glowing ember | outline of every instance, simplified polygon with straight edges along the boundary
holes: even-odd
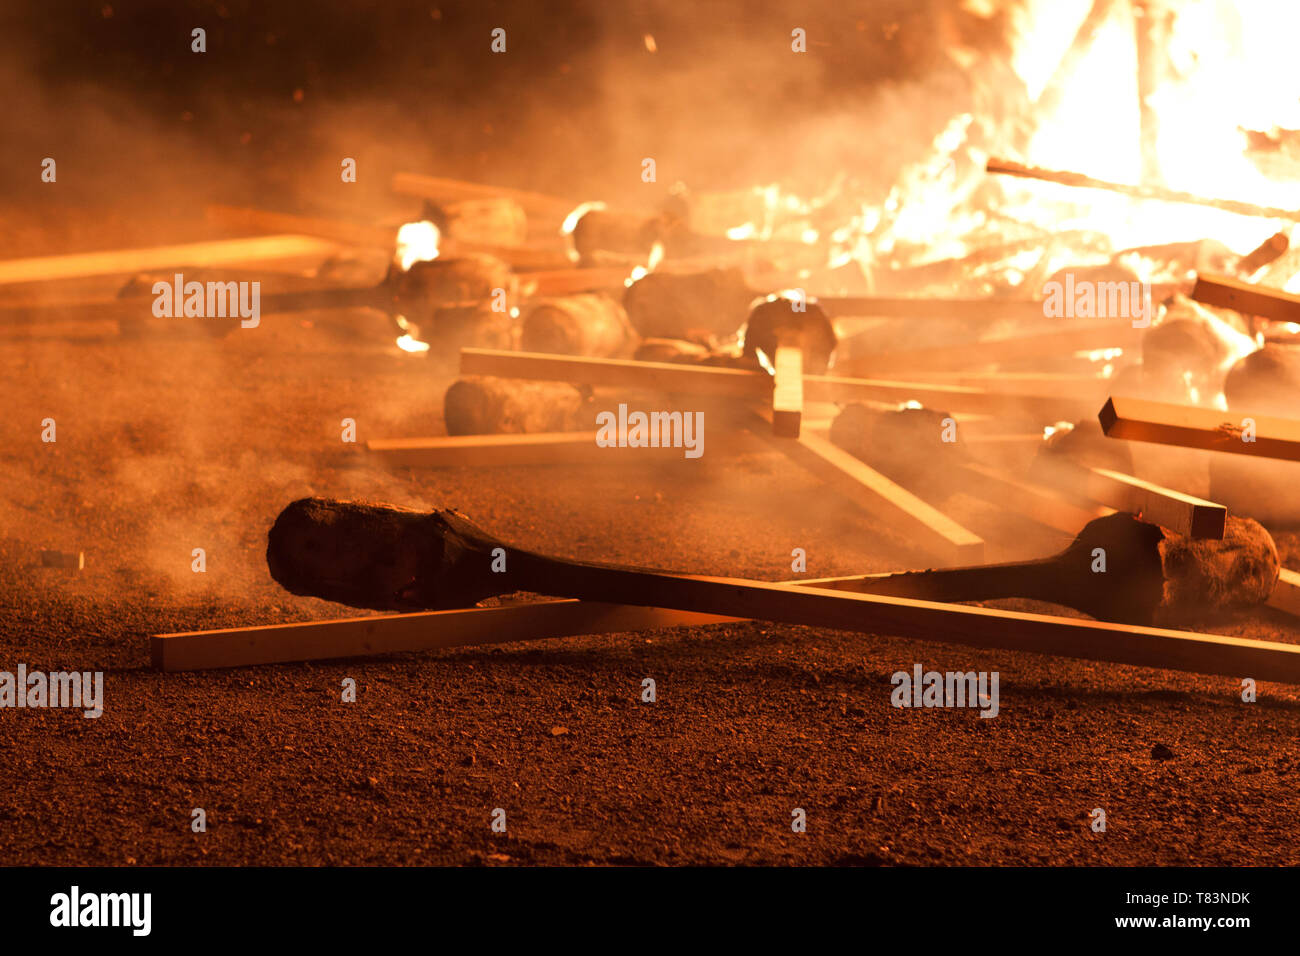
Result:
[[[416,262],[438,259],[439,253],[440,232],[431,221],[421,221],[403,224],[398,230],[396,246],[396,254],[401,270],[406,271]]]
[[[624,280],[625,287],[629,287],[634,283],[654,271],[664,258],[664,248],[662,243],[656,242],[652,247],[645,266],[638,266],[633,269],[628,278]]]
[[[416,339],[408,333],[399,337],[396,341],[397,346],[404,351],[412,353],[424,353],[430,351],[430,344]]]

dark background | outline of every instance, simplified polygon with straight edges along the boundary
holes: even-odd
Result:
[[[60,199],[73,204],[153,203],[183,216],[199,200],[328,209],[383,199],[391,171],[405,169],[615,201],[640,200],[680,179],[699,189],[731,189],[777,181],[794,190],[819,190],[838,172],[861,181],[865,199],[880,199],[905,161],[918,157],[941,126],[981,94],[947,51],[961,47],[996,65],[1003,46],[1004,13],[984,21],[961,11],[958,0],[880,0],[871,3],[709,2],[346,2],[316,3],[129,0],[42,3],[17,0],[0,12],[0,85],[6,110],[0,125],[0,159],[10,169],[0,182],[10,199],[39,198],[39,160],[52,155],[60,162]],[[340,194],[339,161],[348,155],[359,162],[358,187]],[[648,187],[639,180],[642,157],[658,163],[659,183]],[[490,53],[490,31],[507,29],[507,53]],[[807,30],[808,53],[791,53],[791,30]],[[207,30],[207,53],[190,52],[192,28]],[[979,72],[983,83],[1005,77],[997,66]],[[643,35],[653,34],[658,52],[648,52]]]

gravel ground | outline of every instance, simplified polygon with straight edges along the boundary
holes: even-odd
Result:
[[[343,608],[280,591],[264,569],[265,532],[284,503],[306,494],[370,497],[418,507],[455,506],[515,543],[566,556],[712,574],[788,578],[791,548],[807,549],[809,575],[829,575],[925,565],[904,540],[836,498],[762,442],[741,440],[695,461],[589,468],[385,470],[339,439],[342,418],[356,418],[359,439],[441,433],[440,397],[454,374],[444,358],[399,354],[384,319],[361,311],[341,316],[264,317],[262,327],[217,339],[182,327],[134,340],[86,329],[67,339],[47,329],[0,346],[6,426],[0,452],[0,670],[105,670],[105,706],[99,720],[64,710],[0,710],[0,852],[13,864],[1297,864],[1300,698],[1293,687],[1261,684],[1258,703],[1243,704],[1235,680],[752,622],[298,665],[165,675],[149,668],[150,633],[341,617]],[[974,710],[891,708],[891,674],[920,662],[927,669],[1000,671],[1000,715],[982,720]],[[1296,642],[1300,630],[1269,611],[1212,626],[1221,632]],[[40,567],[40,548],[85,551],[81,573]],[[1047,554],[1060,544],[1015,532],[1020,553]],[[1284,555],[1298,567],[1295,534],[1277,534]],[[57,420],[57,443],[40,441],[42,419]],[[207,573],[190,570],[194,547],[207,550]],[[208,832],[191,832],[192,809],[205,809]],[[657,701],[641,702],[643,678],[656,680]],[[356,703],[340,700],[345,677],[357,681]],[[506,810],[507,832],[490,829],[493,808]],[[1095,807],[1106,810],[1105,834],[1088,826]],[[791,832],[794,809],[806,811],[807,833]]]

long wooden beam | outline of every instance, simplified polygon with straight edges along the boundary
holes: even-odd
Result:
[[[949,566],[978,564],[985,559],[985,544],[983,539],[925,501],[833,443],[826,437],[804,428],[796,438],[770,435],[773,413],[765,408],[756,415],[770,427],[757,429],[758,434],[768,436],[772,445],[846,499],[879,518],[920,550]]]
[[[152,665],[165,671],[195,670],[427,650],[440,648],[554,638],[584,634],[633,631],[674,626],[720,623],[736,619],[714,615],[571,600],[550,600],[520,605],[365,617],[301,623],[154,635],[150,640]]]
[[[1098,414],[1103,431],[1108,437],[1224,452],[1255,457],[1300,461],[1300,421],[1239,412],[1228,413],[1210,409],[1112,396]],[[1245,423],[1247,418],[1254,422],[1254,440],[1248,442]]]
[[[856,358],[853,338],[841,344],[837,351],[836,370],[851,375],[871,375],[897,370],[947,371],[973,368],[991,364],[1080,352],[1092,352],[1114,348],[1132,348],[1140,344],[1142,331],[1127,324],[1115,322],[1102,325],[1063,328],[1050,332],[988,340],[966,344],[887,352],[869,351]]]
[[[181,266],[208,267],[243,262],[331,254],[339,248],[336,243],[317,237],[294,235],[274,235],[173,245],[8,260],[0,261],[0,285],[91,276],[122,274]]]
[[[774,380],[766,372],[626,360],[480,349],[462,349],[460,374],[561,381],[603,387],[651,389],[673,393],[734,397],[751,401],[770,401]],[[999,392],[995,390],[947,385],[804,375],[804,402],[882,401],[900,403],[915,401],[927,406],[951,411],[1027,415],[1046,421],[1072,420],[1092,412],[1096,403],[1068,397]]]
[[[1029,519],[1043,526],[1074,537],[1089,521],[1115,512],[1112,508],[1100,505],[1074,502],[1053,487],[1040,484],[1032,480],[1009,474],[1001,468],[981,462],[968,462],[955,468],[953,473],[969,493]]]
[[[671,446],[638,448],[604,447],[596,444],[597,431],[586,431],[521,434],[495,434],[371,440],[366,443],[368,453],[391,466],[430,467],[465,467],[616,464],[627,465],[669,459],[685,460],[683,449]]]
[[[1031,476],[1042,483],[1055,487],[1066,487],[1091,500],[1121,511],[1139,514],[1147,521],[1188,537],[1221,540],[1225,534],[1227,510],[1223,505],[1170,489],[1114,470],[1082,465],[1067,461],[1051,462],[1039,456],[1031,470]]]
[[[819,307],[829,316],[835,318],[898,318],[918,320],[1003,321],[1012,320],[1031,321],[1044,319],[1044,303],[1040,300],[983,298],[977,299],[962,299],[913,296],[830,296],[816,300]],[[788,286],[799,284],[795,281],[784,283]]]
[[[581,633],[630,631],[640,628],[726,622],[733,617],[637,609],[565,601],[523,606],[380,616],[334,621],[155,635],[150,639],[153,665],[171,671],[369,655],[558,637]],[[856,593],[852,604],[861,608],[862,620],[852,629],[864,633],[887,634],[987,649],[993,648],[1259,680],[1300,683],[1300,646],[1193,632],[1144,627]],[[815,594],[827,587],[853,588],[853,578],[807,585],[760,584],[764,591],[804,594],[808,606],[822,606]],[[849,606],[835,601],[838,617]]]
[[[1300,323],[1300,296],[1218,274],[1199,273],[1190,298],[1207,305],[1220,307],[1279,321]]]

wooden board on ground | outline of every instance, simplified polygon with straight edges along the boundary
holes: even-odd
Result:
[[[813,587],[752,582],[738,602],[748,602],[756,590],[799,610],[800,617],[826,619],[817,626],[907,637],[986,649],[1002,649],[1259,680],[1300,683],[1300,646],[1207,634],[872,595],[850,594]],[[649,612],[577,602],[549,602],[545,604],[380,616],[336,621],[157,635],[150,638],[154,666],[173,671],[355,656],[559,637],[577,633],[622,632],[640,628],[726,622],[728,616]]]
[[[317,237],[294,235],[276,235],[162,246],[6,260],[0,261],[0,284],[18,283],[102,275],[124,274],[183,266],[206,267],[245,262],[292,258],[309,255],[329,256],[338,250],[337,243]]]
[[[805,429],[796,439],[772,438],[772,444],[795,463],[817,477],[842,496],[880,519],[918,549],[948,566],[978,564],[984,560],[985,546],[983,539],[914,494],[822,436]],[[773,414],[765,410],[758,416],[769,425]]]
[[[569,382],[601,387],[654,389],[670,393],[712,395],[770,402],[773,385],[772,376],[762,371],[691,366],[664,363],[480,349],[462,349],[460,368],[461,374]],[[1020,415],[1044,421],[1074,420],[1094,411],[1095,402],[1049,395],[1010,394],[987,389],[943,385],[807,375],[803,376],[804,402],[886,401],[901,404],[912,400],[939,410]]]

